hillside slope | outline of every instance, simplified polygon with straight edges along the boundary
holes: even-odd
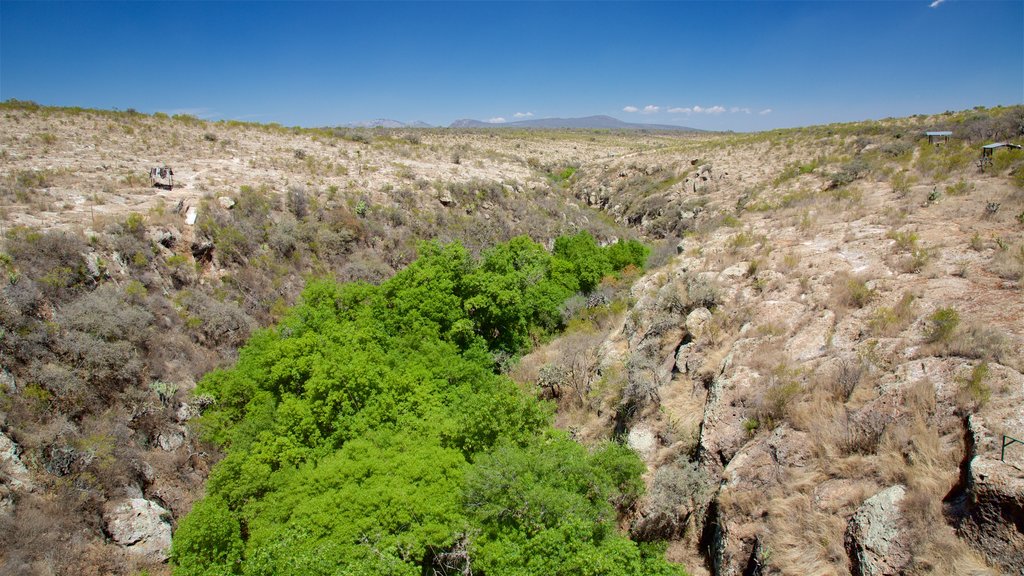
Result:
[[[670,556],[715,575],[763,574],[1016,573],[1023,569],[1024,538],[1019,521],[1024,500],[1024,451],[1014,444],[1000,462],[1001,434],[1021,437],[1024,421],[1024,157],[1019,150],[1000,150],[983,173],[976,164],[981,145],[995,139],[1022,140],[1022,110],[1018,109],[826,127],[695,142],[584,166],[571,188],[577,196],[652,236],[678,239],[678,256],[637,282],[619,316],[587,315],[566,336],[524,358],[514,376],[560,399],[560,423],[585,441],[621,433],[649,464],[648,495],[629,525],[634,538],[673,538]],[[950,126],[962,139],[936,146],[919,137],[934,126]]]
[[[670,539],[668,555],[698,574],[998,573],[1020,571],[1023,448],[1015,444],[999,461],[1001,434],[1024,435],[1024,291],[1024,153],[999,149],[984,173],[975,164],[981,145],[996,140],[1023,141],[1022,107],[742,135],[495,131],[304,129],[5,103],[0,109],[0,197],[5,283],[0,301],[2,340],[0,570],[6,573],[163,573],[171,531],[199,496],[219,449],[200,441],[193,422],[213,399],[191,394],[196,381],[210,370],[231,365],[250,333],[279,319],[312,276],[379,283],[413,260],[419,240],[460,241],[473,253],[522,233],[548,246],[558,235],[586,228],[602,241],[639,234],[654,246],[651,271],[635,281],[608,278],[593,292],[565,305],[566,332],[508,367],[523,389],[557,401],[557,423],[585,445],[620,436],[644,458],[648,490],[625,524],[634,540]],[[173,188],[152,186],[148,170],[167,164],[175,170]],[[954,140],[936,147],[920,137],[924,130],[953,129]]]

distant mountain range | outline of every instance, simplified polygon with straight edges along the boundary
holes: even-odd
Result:
[[[390,119],[375,119],[371,120],[346,124],[345,127],[356,128],[375,128],[379,127],[388,128],[430,128],[434,126],[420,121],[408,123]]]
[[[677,131],[701,132],[702,130],[689,127],[674,125],[634,123],[625,122],[607,115],[597,115],[577,118],[545,118],[499,123],[487,122],[471,119],[460,119],[450,123],[449,128],[528,128],[551,129],[601,129],[634,130]],[[350,123],[343,126],[350,128],[432,128],[432,125],[419,121],[408,123],[390,119],[381,118],[370,120]]]
[[[703,130],[688,127],[673,125],[635,123],[625,122],[610,116],[602,115],[577,118],[548,118],[499,123],[492,123],[469,119],[456,120],[449,125],[450,128],[544,128],[555,129],[560,128],[583,129],[611,129],[634,130],[666,130],[699,132]]]

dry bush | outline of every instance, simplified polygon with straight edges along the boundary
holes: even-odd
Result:
[[[869,410],[856,413],[847,412],[846,417],[842,423],[836,445],[841,454],[849,456],[854,454],[865,455],[876,454],[887,429],[891,424],[891,418],[878,412]]]
[[[689,299],[689,306],[694,308],[701,307],[712,309],[720,300],[720,289],[714,281],[698,275],[692,276],[687,275],[685,279],[688,301]]]
[[[36,285],[46,296],[58,300],[65,299],[91,282],[82,254],[88,251],[84,242],[79,236],[61,231],[36,232],[25,228],[16,228],[8,232],[6,248],[20,274],[34,281]]]
[[[865,274],[853,275],[846,273],[839,273],[834,276],[830,307],[834,310],[840,310],[844,308],[863,308],[875,297],[876,291],[866,286],[870,279]]]
[[[87,333],[106,341],[113,342],[122,340],[130,342],[137,346],[143,344],[148,336],[148,330],[153,320],[153,315],[143,308],[127,301],[124,294],[111,284],[105,284],[90,292],[83,295],[68,305],[62,308],[59,315],[64,325],[71,329]]]
[[[803,392],[803,387],[800,381],[801,374],[799,369],[791,369],[784,359],[772,368],[762,379],[758,388],[762,391],[754,398],[754,420],[749,423],[750,429],[772,430],[788,418],[794,406]]]
[[[658,406],[661,401],[659,389],[662,383],[658,374],[658,366],[654,360],[643,354],[638,353],[633,355],[627,363],[626,380],[622,393],[622,398],[616,410],[616,417],[619,427],[622,427],[650,406]]]
[[[186,324],[195,340],[202,345],[213,346],[225,346],[235,348],[243,343],[256,327],[255,322],[235,303],[229,300],[217,300],[201,291],[185,291],[179,294],[178,300],[186,317]]]
[[[870,370],[870,364],[861,357],[855,358],[846,358],[839,361],[833,376],[824,382],[820,383],[830,394],[833,399],[839,402],[845,402],[849,400],[854,390]]]
[[[98,402],[109,402],[113,395],[125,387],[138,382],[142,377],[144,368],[135,347],[124,341],[109,342],[83,332],[69,331],[63,336],[60,346],[63,357],[78,368],[89,382]]]
[[[78,418],[87,410],[91,403],[90,388],[85,381],[77,372],[62,364],[53,362],[36,362],[30,366],[28,373],[30,377],[28,384],[40,387],[51,395],[48,408],[52,412],[64,415],[73,420]]]
[[[646,508],[647,512],[642,521],[631,526],[630,535],[640,541],[664,540],[677,537],[681,534],[689,516],[707,506],[716,488],[715,484],[706,472],[699,467],[698,463],[682,458],[676,461],[660,467],[656,470],[646,498],[647,504]]]
[[[1024,282],[1024,244],[1014,248],[1007,247],[996,251],[993,255],[989,270],[1004,279],[1017,282]]]

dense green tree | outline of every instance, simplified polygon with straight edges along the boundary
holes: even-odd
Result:
[[[216,399],[199,422],[205,436],[227,448],[227,456],[211,471],[207,495],[183,521],[174,539],[175,574],[420,575],[437,557],[458,544],[470,548],[473,569],[487,574],[674,574],[658,553],[649,554],[615,531],[616,511],[640,495],[643,466],[631,451],[613,443],[591,452],[550,429],[551,407],[521,392],[511,380],[495,373],[492,351],[519,352],[529,344],[531,332],[558,329],[561,303],[579,289],[590,289],[619,262],[634,264],[643,251],[615,247],[628,256],[614,256],[585,233],[557,242],[554,256],[524,236],[486,251],[477,263],[460,245],[423,244],[420,259],[378,287],[311,280],[300,301],[275,327],[255,332],[232,369],[214,371],[204,378],[196,392]]]
[[[189,576],[211,574],[239,574],[243,545],[239,523],[222,499],[215,497],[208,497],[196,504],[190,513],[181,522],[175,534],[171,555],[172,559],[178,568],[175,573]]]

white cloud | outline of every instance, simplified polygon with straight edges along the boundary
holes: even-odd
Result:
[[[505,123],[506,119],[503,117],[493,117],[495,118],[491,118],[487,121],[490,123]]]
[[[646,105],[641,113],[645,114],[649,114],[658,113],[660,110],[660,106],[652,105]]]
[[[735,107],[731,107],[729,111],[732,113],[739,113],[750,114],[751,112],[750,108],[742,107],[737,107],[733,106]]]
[[[771,113],[774,111],[770,108],[768,108],[761,110],[759,113],[759,115],[766,115]]]
[[[534,112],[517,112],[513,114],[514,119],[515,118],[528,118],[534,116]]]
[[[727,110],[723,107],[718,105],[709,107],[704,107],[696,105],[691,109],[695,113],[702,114],[717,115],[722,113]]]
[[[690,108],[686,107],[673,107],[668,109],[668,112],[674,114],[690,114],[694,111]]]
[[[630,113],[634,113],[640,111],[637,107],[629,105],[630,106],[625,106],[622,110],[625,112]]]
[[[930,3],[929,7],[934,9],[946,1],[947,0],[934,0],[934,1]]]

